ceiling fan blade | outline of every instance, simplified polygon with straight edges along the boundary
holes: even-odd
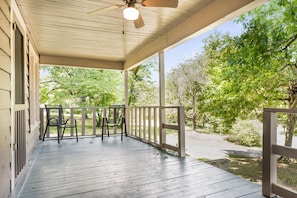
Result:
[[[112,6],[107,7],[100,9],[95,10],[87,13],[90,15],[94,15],[101,14],[107,11],[122,7],[123,6],[125,5],[114,5]]]
[[[141,14],[140,12],[139,15],[137,19],[133,21],[135,26],[135,28],[138,28],[136,29],[143,27],[145,25]]]
[[[178,0],[143,0],[140,2],[142,6],[153,7],[162,7],[177,8],[178,4]]]

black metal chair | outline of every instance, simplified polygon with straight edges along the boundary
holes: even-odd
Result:
[[[64,133],[66,128],[75,128],[76,138],[77,143],[78,141],[78,136],[77,127],[77,123],[76,119],[73,118],[73,123],[71,123],[71,119],[70,117],[65,120],[64,117],[64,115],[62,105],[61,107],[61,118],[62,116],[61,128],[63,128],[63,130],[62,134],[61,139],[63,139]]]
[[[107,116],[103,116],[102,127],[102,141],[103,139],[105,129],[107,129],[107,134],[109,138],[110,134],[109,129],[111,127],[116,127],[120,126],[121,128],[121,140],[123,140],[123,134],[125,129],[125,134],[127,137],[127,132],[125,114],[125,106],[123,105],[110,105],[108,109],[108,111]],[[115,130],[116,132],[116,129]]]
[[[60,130],[63,129],[63,131],[61,135],[61,139],[63,139],[63,136],[66,128],[75,128],[76,137],[77,143],[78,141],[77,124],[76,119],[73,119],[74,123],[71,123],[70,118],[69,118],[65,120],[64,117],[62,105],[45,105],[46,111],[47,124],[44,133],[43,138],[43,142],[46,135],[47,131],[49,127],[56,127],[57,129],[57,135],[58,143],[60,143]]]

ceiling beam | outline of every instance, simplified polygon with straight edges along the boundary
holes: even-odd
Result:
[[[94,59],[75,58],[73,57],[54,56],[50,55],[40,55],[40,64],[51,65],[71,66],[79,67],[94,68],[104,69],[119,70],[123,70],[123,62],[117,61],[110,61]]]
[[[132,53],[128,56],[125,62],[124,67],[125,70],[129,70],[132,68],[137,66],[143,62],[157,53],[180,43],[188,39],[201,34],[223,23],[241,15],[242,14],[267,2],[267,0],[228,0],[228,3],[224,0],[216,0],[207,6],[198,11],[194,15],[190,17],[182,23],[176,26],[165,34],[158,38],[142,49]]]

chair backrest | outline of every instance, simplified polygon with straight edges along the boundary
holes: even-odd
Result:
[[[46,110],[46,114],[47,120],[50,120],[50,125],[54,125],[59,123],[56,123],[56,119],[61,124],[65,123],[63,113],[63,109],[61,105],[45,105]]]
[[[109,106],[108,117],[109,123],[117,124],[117,125],[121,124],[122,120],[122,119],[125,115],[125,106],[123,105],[111,105]]]
[[[59,105],[60,109],[60,112],[61,124],[65,124],[65,121],[63,109],[62,105]]]

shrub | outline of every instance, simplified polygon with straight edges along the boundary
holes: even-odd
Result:
[[[230,132],[230,136],[227,137],[227,140],[234,143],[241,145],[252,147],[261,147],[262,140],[261,136],[258,131],[260,130],[254,126],[251,122],[252,121],[239,121],[233,126]]]

